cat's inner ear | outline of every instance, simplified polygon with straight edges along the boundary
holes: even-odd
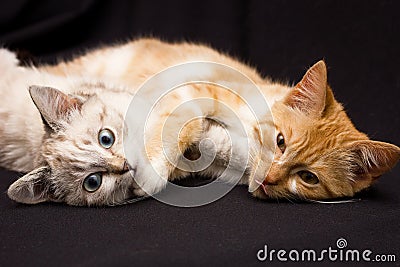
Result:
[[[309,115],[319,117],[321,116],[325,108],[326,95],[327,91],[327,71],[325,63],[321,60],[315,64],[310,68],[308,70],[301,80],[288,94],[284,99],[284,103],[292,108],[297,109]]]
[[[377,178],[394,167],[400,158],[400,148],[394,145],[388,143],[369,140],[357,141],[350,145],[350,149],[353,155],[353,168],[355,183],[357,191],[369,186],[370,183]]]
[[[28,204],[34,204],[47,201],[51,199],[51,192],[49,183],[49,179],[51,174],[50,167],[41,167],[34,170],[24,176],[20,178],[12,184],[9,188],[7,193],[10,198],[18,202]]]
[[[58,130],[61,126],[63,122],[68,122],[69,117],[73,111],[80,110],[83,104],[83,99],[78,97],[68,95],[56,89],[50,87],[34,86],[29,86],[29,92],[34,103],[38,109],[41,114],[44,121],[48,126],[54,130]]]

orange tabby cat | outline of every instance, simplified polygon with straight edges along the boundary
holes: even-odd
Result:
[[[250,160],[246,166],[246,176],[242,181],[249,184],[249,189],[256,197],[295,197],[309,199],[321,199],[351,196],[368,186],[381,175],[394,167],[400,157],[400,148],[388,143],[369,140],[367,136],[356,129],[346,114],[341,104],[336,101],[327,82],[327,70],[324,62],[320,61],[310,68],[299,83],[293,87],[263,78],[252,68],[205,46],[186,43],[171,44],[152,39],[142,39],[122,45],[103,48],[91,52],[70,62],[63,62],[55,66],[46,66],[41,69],[57,75],[81,75],[96,79],[106,79],[116,84],[122,84],[134,90],[155,74],[171,66],[187,62],[200,61],[210,61],[227,65],[247,75],[261,90],[272,111],[273,119],[269,118],[269,111],[265,109],[265,120],[261,122],[248,118],[248,111],[243,108],[246,104],[240,96],[248,93],[248,85],[235,84],[239,88],[236,95],[210,84],[189,84],[178,89],[163,98],[162,104],[149,121],[151,135],[145,137],[147,155],[162,180],[157,179],[150,171],[137,170],[138,176],[137,181],[147,194],[155,194],[165,187],[167,179],[171,180],[188,175],[188,171],[179,171],[164,154],[162,137],[163,124],[171,115],[170,111],[187,100],[207,97],[212,100],[213,106],[205,108],[194,105],[187,108],[186,113],[205,118],[185,125],[179,136],[178,145],[167,152],[176,160],[186,151],[190,151],[203,138],[210,138],[216,143],[222,163],[212,165],[202,172],[212,176],[219,176],[225,161],[231,160],[223,152],[229,151],[230,145],[221,133],[220,126],[209,122],[213,120],[231,128],[236,127],[225,115],[220,103],[226,103],[233,109],[238,111],[238,116],[243,118],[242,123],[248,132],[249,151],[242,153],[250,153]],[[215,82],[228,82],[236,78],[222,74],[211,67],[187,74],[192,79],[200,78]],[[153,88],[143,95],[150,97],[163,89],[161,83],[158,88]],[[274,149],[265,141],[270,139],[271,134],[275,136],[276,144]],[[244,155],[230,155],[239,159]],[[260,154],[253,151],[263,151]]]
[[[122,45],[95,50],[70,62],[63,62],[55,66],[44,66],[38,69],[16,67],[14,57],[6,51],[2,51],[12,62],[3,66],[8,75],[3,78],[4,96],[11,99],[1,110],[8,122],[0,129],[7,149],[1,156],[5,167],[31,172],[14,183],[8,190],[9,196],[16,201],[33,204],[44,201],[66,202],[73,205],[103,205],[123,203],[133,196],[158,194],[166,185],[167,181],[187,176],[194,172],[234,183],[241,182],[249,185],[249,191],[259,198],[292,197],[304,199],[323,199],[350,196],[371,185],[374,180],[394,166],[400,158],[400,150],[396,145],[371,140],[353,126],[342,107],[335,99],[327,81],[327,70],[324,62],[320,61],[310,68],[299,83],[293,87],[262,78],[255,70],[233,59],[204,46],[185,43],[170,44],[151,39],[142,39]],[[180,68],[178,79],[203,82],[184,83],[170,91],[175,75],[161,75]],[[66,127],[56,127],[48,134],[44,134],[41,116],[50,124],[64,123]],[[123,115],[134,92],[134,117],[127,115],[125,128]],[[214,159],[203,169],[195,165],[200,150],[206,159]],[[123,144],[127,160],[135,174],[135,181],[129,177],[124,159],[120,156]],[[71,84],[71,77],[82,78],[90,82],[81,84],[78,92]],[[30,95],[35,102],[30,101],[28,92],[21,88],[10,91],[8,87],[20,87],[20,84],[31,85]],[[77,99],[85,100],[81,112],[76,111]],[[9,92],[24,96],[22,101],[14,104],[15,98]],[[66,120],[57,121],[61,110],[68,115]],[[117,157],[120,163],[118,168],[110,167]],[[59,86],[62,91],[43,86]],[[139,119],[147,115],[145,122]],[[70,92],[81,97],[76,99]],[[261,96],[254,84],[261,90]],[[254,109],[259,116],[253,116]],[[248,105],[259,100],[258,104]]]

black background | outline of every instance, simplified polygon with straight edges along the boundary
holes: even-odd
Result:
[[[342,102],[356,126],[372,138],[400,145],[399,96],[400,83],[399,66],[400,4],[395,1],[225,1],[96,1],[92,0],[70,1],[32,1],[15,0],[0,2],[0,43],[12,49],[25,49],[38,57],[39,61],[51,63],[61,58],[70,58],[73,54],[98,45],[118,42],[141,36],[156,36],[168,41],[184,40],[204,42],[252,64],[265,74],[279,80],[294,82],[300,79],[306,69],[321,58],[325,59],[329,69],[329,81],[338,100]],[[79,208],[49,203],[32,206],[20,205],[9,200],[5,193],[8,187],[20,174],[0,170],[0,191],[0,266],[110,266],[158,265],[165,266],[196,266],[228,264],[232,266],[271,265],[277,261],[259,263],[255,255],[266,243],[270,249],[323,249],[335,245],[337,238],[347,238],[348,247],[354,249],[370,249],[375,253],[396,254],[397,262],[381,264],[384,266],[400,266],[399,196],[400,188],[398,165],[392,172],[385,175],[370,190],[358,196],[362,201],[348,204],[311,204],[256,200],[249,195],[245,187],[238,187],[219,201],[199,208],[176,208],[151,200],[121,207],[105,208]]]

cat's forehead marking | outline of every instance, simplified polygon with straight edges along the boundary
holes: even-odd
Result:
[[[90,145],[91,143],[92,142],[88,139],[83,139],[82,142],[84,145]]]
[[[62,134],[58,134],[60,135],[57,135],[55,139],[58,141],[63,142],[67,140],[66,136]]]
[[[100,121],[103,125],[104,122],[104,119],[107,114],[106,108],[103,104],[102,109],[103,110],[99,113]]]
[[[95,83],[84,82],[80,85],[88,89],[106,89],[106,86],[104,82],[98,81]]]
[[[256,136],[260,144],[263,145],[263,140],[258,126],[253,126],[253,129],[256,134]]]

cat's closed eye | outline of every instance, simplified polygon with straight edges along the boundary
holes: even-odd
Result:
[[[103,129],[99,132],[98,136],[99,144],[103,147],[107,149],[111,148],[115,141],[115,136],[113,132],[111,130],[107,129]]]
[[[319,183],[319,180],[317,176],[311,172],[307,171],[300,171],[297,173],[302,180],[306,183],[309,184],[314,185]]]
[[[93,173],[86,177],[83,183],[83,187],[87,192],[91,193],[97,191],[100,187],[102,183],[102,174],[100,173]]]
[[[282,153],[284,153],[286,149],[286,145],[285,140],[282,134],[280,132],[277,137],[276,143],[277,141],[277,146],[278,146]]]

